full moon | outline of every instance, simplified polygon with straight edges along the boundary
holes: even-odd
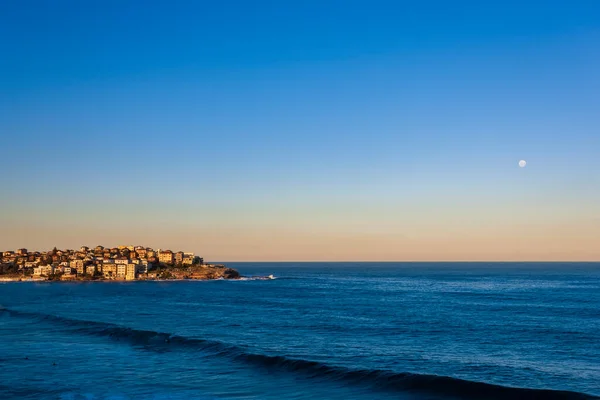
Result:
[[[528,163],[524,160],[520,160],[518,164],[520,166],[518,167],[524,168],[527,164]]]

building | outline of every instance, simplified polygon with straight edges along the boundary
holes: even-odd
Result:
[[[113,271],[116,275],[117,265],[113,263],[108,263],[106,262],[102,264],[102,271]]]
[[[69,267],[64,267],[64,271],[61,279],[68,280],[77,278],[76,277],[75,271],[73,268]]]
[[[117,273],[117,268],[116,264],[110,263],[104,263],[102,266],[102,272],[104,277],[107,278],[112,278],[116,277]]]
[[[27,249],[23,248],[19,249],[16,252],[17,255],[22,256],[27,255],[28,253]]]
[[[45,265],[47,266],[42,266],[38,267],[41,268],[42,272],[42,274],[48,276],[54,273],[55,268],[51,265]]]
[[[78,274],[83,274],[84,272],[84,261],[82,260],[77,259],[70,262],[69,266],[73,269],[77,271]]]
[[[129,262],[128,258],[126,257],[118,257],[118,258],[114,260],[115,264],[119,265],[120,264],[128,264]]]
[[[137,265],[135,264],[127,264],[126,266],[126,270],[125,279],[128,280],[135,280],[137,275],[137,271],[136,269]]]
[[[42,274],[47,275],[45,276],[52,275],[54,272],[54,266],[52,265],[44,265],[46,266],[40,267],[42,270]]]
[[[136,270],[137,274],[147,274],[148,272],[148,265],[147,261],[136,265]]]
[[[164,250],[166,251],[160,251],[159,254],[159,262],[167,264],[173,264],[174,258],[173,252],[169,250]]]
[[[136,252],[139,258],[146,258],[147,250],[144,248],[139,247],[141,248],[136,248],[135,252]]]
[[[24,267],[25,268],[33,268],[37,267],[39,263],[32,261],[28,261],[30,262],[25,262]]]
[[[116,277],[119,278],[125,278],[127,273],[127,264],[116,264]]]
[[[176,264],[179,264],[183,263],[184,255],[184,253],[180,251],[180,252],[175,253],[174,258]]]
[[[34,276],[48,276],[54,273],[54,267],[52,266],[38,266],[40,267],[35,267],[33,271]]]
[[[182,264],[187,265],[192,265],[194,262],[195,257],[194,253],[184,253]]]
[[[87,275],[91,275],[91,276],[95,275],[96,271],[96,266],[94,265],[89,265],[91,266],[87,266],[85,270]]]

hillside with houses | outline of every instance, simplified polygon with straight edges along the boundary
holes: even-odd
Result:
[[[78,250],[60,250],[56,248],[46,252],[30,251],[24,248],[4,251],[0,254],[0,280],[49,280],[53,281],[76,280],[122,280],[126,281],[139,280],[187,279],[216,279],[221,278],[230,279],[239,277],[237,271],[221,265],[204,264],[204,259],[190,252],[163,250],[140,246],[120,246],[112,248],[97,246],[93,248],[83,246]]]

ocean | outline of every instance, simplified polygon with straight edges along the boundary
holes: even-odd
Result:
[[[0,283],[0,399],[456,399],[580,399],[600,397],[600,263],[228,263],[246,276],[275,275],[275,280],[145,282]]]

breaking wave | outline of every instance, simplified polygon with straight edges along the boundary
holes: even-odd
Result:
[[[274,280],[279,278],[272,276],[249,276],[247,277],[241,277],[235,280],[240,281],[247,281],[266,280]]]
[[[597,397],[577,392],[510,387],[443,376],[395,372],[386,370],[365,370],[345,368],[308,360],[246,352],[242,347],[213,340],[186,337],[148,330],[140,330],[109,323],[74,319],[59,316],[8,309],[0,307],[0,313],[6,313],[15,317],[25,317],[60,325],[76,333],[108,338],[149,350],[160,351],[194,349],[253,365],[303,374],[312,377],[365,385],[379,389],[407,392],[423,392],[444,397],[452,397],[474,399],[541,399],[547,400],[588,399],[599,399]]]

